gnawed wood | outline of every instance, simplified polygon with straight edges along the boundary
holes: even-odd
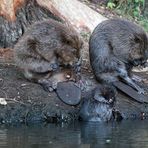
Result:
[[[87,6],[83,4],[77,0],[70,0],[72,1],[66,0],[37,0],[37,1],[39,5],[43,6],[48,9],[54,14],[62,19],[67,22],[69,22],[79,30],[85,30],[90,31],[92,32],[95,27],[101,22],[106,19],[106,18],[94,11]]]

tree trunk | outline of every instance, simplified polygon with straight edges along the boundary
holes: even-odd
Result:
[[[5,48],[10,47],[12,48],[19,38],[21,36],[22,36],[27,27],[36,21],[38,21],[46,19],[51,17],[52,18],[57,19],[50,11],[38,5],[39,4],[35,1],[37,0],[14,0],[16,1],[10,0],[1,0],[0,7],[1,8],[0,15],[1,13],[0,20],[0,28],[1,32],[0,37],[1,38],[0,43],[0,48]],[[7,11],[8,9],[8,13]]]

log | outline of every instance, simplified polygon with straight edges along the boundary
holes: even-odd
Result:
[[[57,16],[58,16],[63,20],[67,22],[70,22],[74,27],[80,31],[82,31],[83,30],[92,32],[93,30],[98,24],[104,20],[106,20],[106,18],[94,11],[92,9],[78,1],[79,0],[71,0],[73,1],[65,0],[37,0],[38,4],[45,7],[51,11],[51,12]]]

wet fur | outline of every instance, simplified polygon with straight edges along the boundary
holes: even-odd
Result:
[[[134,88],[140,93],[141,93],[145,92],[139,86],[134,83],[130,77],[131,70],[134,66],[143,65],[145,64],[148,57],[148,39],[144,30],[135,24],[126,20],[116,19],[110,19],[112,20],[107,20],[99,24],[95,29],[92,34],[90,38],[89,45],[90,60],[93,71],[98,81],[104,82],[107,83],[112,83],[121,79],[123,80]]]
[[[112,116],[112,114],[113,108],[117,93],[115,88],[109,85],[101,85],[99,84],[95,89],[89,92],[88,93],[84,98],[83,104],[82,104],[80,112],[80,119],[84,120],[85,121],[95,121],[93,122],[100,121],[107,121],[111,120]]]

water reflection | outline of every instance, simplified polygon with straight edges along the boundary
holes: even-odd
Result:
[[[63,124],[58,125],[54,124],[43,125],[43,124],[30,125],[26,126],[25,125],[11,126],[7,126],[1,125],[0,128],[0,148],[6,148],[4,147],[11,148],[47,148],[45,147],[52,148],[99,148],[132,148],[130,147],[140,148],[138,147],[144,148],[148,147],[148,121],[143,120],[145,121],[126,121],[119,123],[106,123],[102,124],[98,123],[74,123],[69,125]]]

